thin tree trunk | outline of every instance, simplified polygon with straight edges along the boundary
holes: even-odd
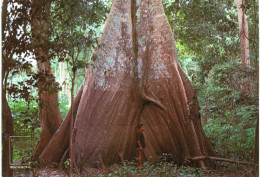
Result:
[[[70,156],[70,164],[69,173],[69,177],[71,176],[73,172],[74,162],[74,150],[73,143],[74,145],[73,141],[74,137],[73,139],[74,128],[73,130],[74,125],[74,121],[71,121],[70,124],[70,154],[69,152]],[[73,112],[74,94],[74,90],[75,76],[75,72],[73,72],[72,80],[71,93],[71,117],[74,117],[73,113],[74,111]]]
[[[59,82],[62,87],[62,89],[61,93],[63,94],[63,84],[62,86],[63,82],[63,62],[59,62]]]
[[[250,60],[248,59],[249,55],[249,43],[248,26],[248,21],[247,17],[245,13],[245,0],[236,0],[236,4],[238,13],[238,19],[239,27],[240,39],[241,55],[241,59],[242,63],[246,64],[246,65],[250,66]]]
[[[65,92],[68,97],[69,102],[71,102],[71,97],[70,86],[69,82],[70,83],[69,69],[68,65],[65,65],[64,68],[65,73],[64,74],[64,81],[66,81],[65,87],[64,85]]]
[[[175,13],[175,17],[174,22],[176,26],[178,19],[178,14],[180,3],[179,5],[179,0],[178,0],[175,2],[176,6]],[[179,38],[179,34],[177,34],[179,33],[175,34],[178,41]],[[173,29],[175,33],[176,30],[177,29]]]
[[[76,76],[76,93],[78,91],[79,87],[79,76],[78,71],[77,69]]]
[[[67,94],[67,85],[66,81],[67,77],[66,77],[67,75],[66,66],[64,62],[59,62],[59,73],[60,77],[59,78],[59,82],[62,86],[62,90],[61,93],[63,94]]]
[[[73,171],[73,168],[74,166],[78,174],[81,173],[81,172],[78,167],[76,163],[75,164],[74,147],[74,143],[75,139],[76,129],[74,131],[74,121],[71,121],[70,124],[70,163],[69,176],[71,176]],[[78,59],[79,55],[81,51],[81,48],[78,48],[77,51],[76,56],[74,56],[74,50],[73,48],[72,59],[72,78],[71,95],[71,117],[74,117],[73,113],[74,113],[73,107],[74,101],[74,95],[75,79],[77,78],[78,72],[76,64],[76,62]]]
[[[236,3],[238,15],[239,33],[240,39],[241,57],[241,61],[246,67],[250,67],[249,50],[249,41],[248,24],[248,20],[245,11],[245,0],[236,0]],[[249,94],[251,94],[252,90],[251,85],[249,78],[246,78],[246,77],[242,79],[242,92]]]

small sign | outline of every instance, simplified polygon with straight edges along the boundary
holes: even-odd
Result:
[[[30,168],[32,152],[32,140],[30,136],[10,136],[9,139],[9,156],[10,168],[13,169],[19,169]]]

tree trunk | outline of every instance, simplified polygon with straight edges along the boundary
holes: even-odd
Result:
[[[12,171],[10,168],[10,159],[12,156],[10,157],[9,151],[11,150],[11,147],[9,147],[9,137],[13,135],[13,120],[10,109],[8,103],[6,99],[6,95],[4,91],[3,90],[2,101],[2,168],[3,176],[6,177],[12,176]]]
[[[59,78],[59,82],[61,85],[62,89],[61,93],[64,94],[65,94],[69,97],[67,98],[70,98],[70,93],[68,87],[69,84],[67,83],[69,79],[68,80],[69,76],[68,71],[66,64],[67,63],[61,62],[59,64],[59,73],[60,77]]]
[[[72,175],[73,172],[74,162],[75,164],[74,159],[74,121],[70,121],[70,148],[69,150],[70,160],[69,177]],[[73,70],[72,80],[71,93],[71,108],[69,109],[73,110],[71,112],[71,117],[74,117],[73,113],[74,113],[73,109],[74,97],[74,92],[75,76],[75,71]],[[73,62],[73,68],[75,64],[75,63],[74,59]],[[77,166],[75,166],[77,170]]]
[[[248,25],[248,20],[245,11],[245,0],[236,0],[236,4],[238,13],[239,34],[240,38],[241,58],[241,62],[247,67],[250,67],[249,50],[249,44]],[[243,78],[242,81],[242,92],[244,93],[251,94],[252,90],[249,78]]]
[[[248,59],[249,55],[249,43],[248,26],[248,21],[247,17],[245,13],[245,0],[236,0],[236,4],[238,13],[238,21],[239,25],[240,39],[241,55],[241,59],[242,63],[246,64],[246,65],[250,66],[250,60]]]
[[[78,91],[79,87],[79,74],[77,70],[76,75],[76,93]]]
[[[13,176],[12,168],[11,170],[10,167],[10,159],[12,159],[12,156],[10,156],[9,151],[13,152],[12,151],[12,149],[13,148],[9,147],[9,137],[13,135],[13,120],[10,108],[7,101],[6,96],[6,90],[7,80],[9,73],[9,69],[5,68],[2,67],[2,80],[1,78],[2,86],[2,136],[2,175],[5,177]],[[3,0],[2,3],[2,15],[1,13],[2,20],[2,24],[1,22],[2,28],[2,44],[5,39],[5,32],[7,20],[7,12],[8,0]],[[2,66],[6,66],[5,65],[4,63],[9,61],[4,55],[2,52]]]
[[[42,130],[40,135],[40,139],[35,149],[33,156],[33,160],[37,160],[39,156],[42,152],[62,122],[62,119],[59,107],[58,95],[57,91],[54,91],[56,84],[51,68],[50,59],[48,55],[48,46],[47,48],[49,37],[48,38],[49,29],[49,25],[47,20],[49,15],[50,2],[33,1],[32,18],[31,26],[32,28],[32,32],[35,54],[37,62],[38,69],[38,73],[44,77],[39,79],[38,85],[39,91],[39,110]]]
[[[72,119],[71,118],[72,113],[70,112],[73,110],[73,121],[75,121],[75,119],[77,112],[79,104],[80,103],[83,90],[83,86],[82,86],[76,96],[73,102],[73,108],[74,109],[70,109],[65,119],[54,135],[52,139],[48,144],[44,150],[42,154],[40,160],[43,162],[41,163],[55,162],[59,162],[62,158],[64,154],[69,147],[70,137],[70,123]],[[47,157],[46,159],[44,158]]]
[[[80,170],[86,165],[95,166],[99,163],[109,164],[120,162],[119,154],[126,160],[134,159],[136,154],[135,137],[138,123],[143,123],[145,127],[144,135],[147,146],[144,152],[146,159],[150,161],[157,161],[163,153],[169,153],[174,157],[174,161],[181,163],[187,158],[205,155],[215,155],[202,129],[197,98],[189,80],[178,64],[173,34],[169,25],[162,6],[161,0],[144,0],[140,1],[132,0],[115,0],[113,5],[103,33],[100,39],[101,47],[93,52],[97,59],[92,63],[94,67],[88,69],[83,85],[75,100],[73,109],[75,113],[73,119],[68,115],[40,157],[42,163],[56,162],[60,161],[69,144],[69,121],[74,121],[75,140],[74,145],[75,164]],[[196,162],[198,166],[204,167],[210,163],[203,159]]]

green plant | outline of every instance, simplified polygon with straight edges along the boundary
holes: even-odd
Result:
[[[145,167],[141,169],[137,168],[136,163],[127,160],[124,166],[117,164],[112,165],[109,169],[110,172],[106,173],[98,173],[97,176],[102,176],[111,177],[120,176],[124,177],[129,176],[138,176],[142,177],[153,176],[172,177],[187,176],[193,177],[202,176],[205,174],[205,171],[201,169],[193,168],[184,166],[180,167],[178,167],[174,164],[170,162],[158,162],[156,163],[146,162],[142,165]]]

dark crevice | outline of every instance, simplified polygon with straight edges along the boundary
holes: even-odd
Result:
[[[141,122],[141,118],[143,111],[145,107],[145,106],[149,104],[149,102],[144,101],[142,105],[141,106],[140,112],[138,118],[138,124],[142,123]]]
[[[133,49],[133,61],[134,65],[133,70],[134,77],[133,78],[133,83],[132,88],[133,86],[132,93],[134,99],[139,99],[140,97],[139,83],[138,72],[138,60],[137,62],[138,54],[138,47],[137,32],[136,30],[137,18],[136,14],[137,10],[138,6],[137,8],[136,0],[131,0],[131,13],[132,27],[132,31]]]

